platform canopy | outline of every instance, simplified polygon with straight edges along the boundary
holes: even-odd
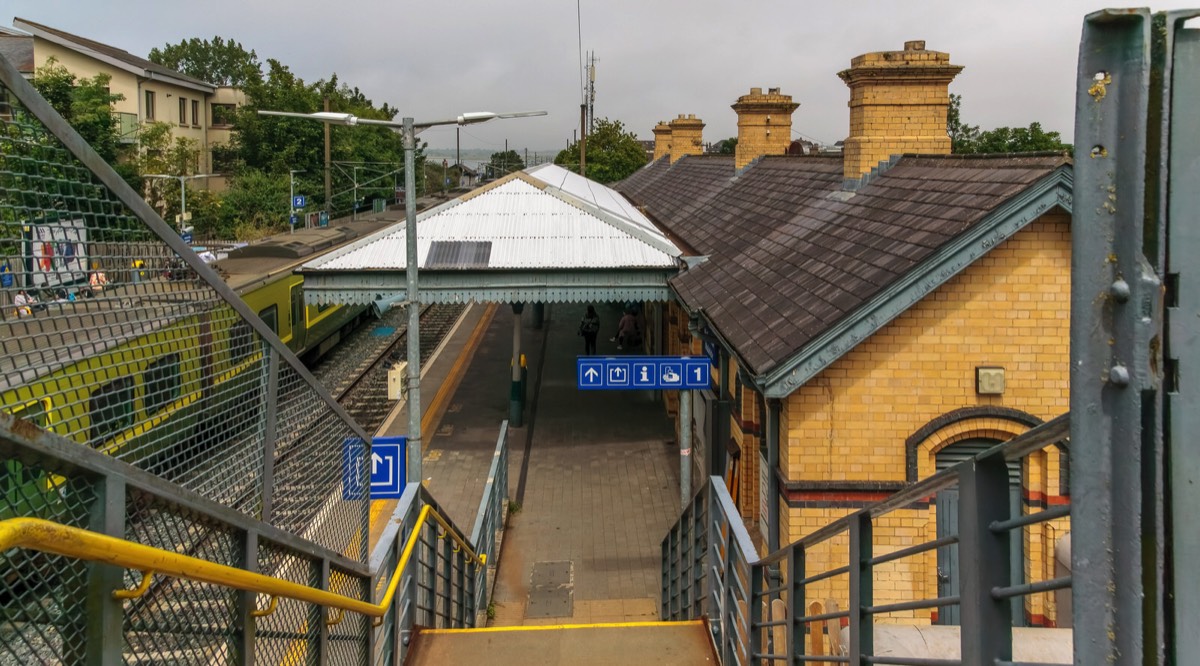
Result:
[[[668,300],[667,280],[679,270],[681,250],[618,192],[549,163],[516,172],[418,215],[419,303],[499,302],[596,302],[638,300]],[[305,277],[305,301],[313,306],[334,303],[366,304],[406,300],[406,225],[401,222],[305,264],[298,271]]]

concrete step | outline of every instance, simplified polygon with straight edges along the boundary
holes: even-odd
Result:
[[[624,663],[635,664],[679,665],[718,664],[707,629],[702,621],[689,622],[657,622],[585,625],[558,625],[449,630],[426,630],[418,633],[406,662],[409,666],[484,663],[490,666],[524,665],[534,663],[546,665],[597,666]]]

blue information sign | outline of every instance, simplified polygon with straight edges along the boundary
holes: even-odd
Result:
[[[289,222],[291,226],[295,226],[298,224],[299,220],[299,216],[294,214],[290,216],[290,218]]]
[[[343,456],[343,498],[347,500],[359,500],[363,498],[364,467],[369,465],[370,498],[374,500],[379,499],[399,499],[403,493],[406,483],[406,437],[374,437],[368,460],[363,442],[356,438],[347,439],[344,443]]]
[[[579,390],[635,390],[690,389],[709,388],[711,380],[711,365],[707,358],[667,356],[632,356],[610,357],[582,356],[577,358],[577,385]]]
[[[292,208],[302,208],[306,206],[306,196],[302,195],[295,195],[292,200]]]

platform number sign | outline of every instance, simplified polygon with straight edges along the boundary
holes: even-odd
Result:
[[[707,358],[664,356],[632,356],[610,357],[582,356],[577,358],[577,388],[581,390],[640,390],[693,389],[709,388],[711,380],[711,365]]]

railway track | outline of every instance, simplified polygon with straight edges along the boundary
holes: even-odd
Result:
[[[384,318],[353,333],[314,370],[314,375],[328,386],[335,397],[368,434],[375,432],[396,403],[387,399],[387,367],[406,356],[407,326],[394,326],[408,317],[403,307],[386,312]],[[222,589],[174,579],[155,579],[144,597],[131,603],[128,620],[134,635],[154,636],[153,645],[173,651],[204,650],[215,647],[209,641],[221,641],[222,630],[212,627],[197,631],[199,625],[219,625],[229,614],[233,599]],[[129,529],[133,538],[172,535],[178,551],[214,561],[223,560],[227,537],[175,515],[148,508],[142,519],[131,519]],[[299,478],[285,484],[277,477],[275,510],[270,523],[293,533],[304,533],[323,502],[285,502],[285,497],[300,494],[311,500],[329,493],[331,489]],[[421,364],[426,362],[465,311],[464,305],[429,305],[421,309]],[[321,425],[315,414],[278,433],[275,464],[277,470],[295,461],[295,457],[307,449],[300,444]],[[255,504],[261,492],[254,481],[226,490],[224,498],[213,498],[243,512]],[[240,446],[225,446],[182,476],[195,478],[214,468],[233,463]],[[158,614],[176,615],[170,608],[184,605],[196,621],[172,622],[164,627],[156,618]],[[392,329],[385,335],[378,335],[380,329]]]

